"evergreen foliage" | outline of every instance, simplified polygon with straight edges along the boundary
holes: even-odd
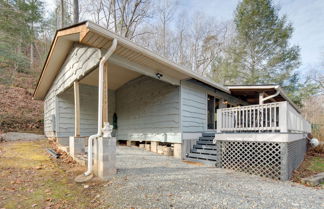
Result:
[[[273,5],[272,0],[243,0],[237,7],[234,20],[237,34],[232,44],[228,49],[228,56],[224,63],[227,74],[237,77],[230,77],[230,81],[242,84],[270,84],[272,83],[281,84],[291,76],[293,71],[300,65],[299,56],[299,46],[290,46],[289,41],[292,35],[293,29],[292,25],[288,23],[285,16],[279,18],[278,11]]]

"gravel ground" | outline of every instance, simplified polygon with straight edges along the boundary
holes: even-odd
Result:
[[[137,148],[123,147],[119,146],[117,149],[117,160],[118,174],[112,178],[106,186],[106,193],[104,197],[108,204],[113,208],[304,208],[324,208],[324,190],[315,189],[289,182],[282,182],[235,172],[227,170],[197,165],[188,164],[174,158],[160,155]]]

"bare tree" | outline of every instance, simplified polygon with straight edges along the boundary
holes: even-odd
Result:
[[[166,0],[162,0],[162,2],[161,0],[157,6],[156,11],[156,12],[158,16],[159,22],[158,28],[162,30],[158,31],[161,41],[162,55],[166,57],[168,57],[167,50],[167,45],[166,41],[167,37],[167,29],[170,25],[170,23],[172,20],[174,16],[174,13],[176,9],[176,1]]]
[[[115,10],[117,13],[113,23],[118,24],[115,28],[117,33],[127,38],[132,39],[134,36],[137,28],[145,19],[149,17],[150,5],[151,4],[149,0],[115,0],[116,2]]]
[[[99,24],[103,25],[108,29],[113,31],[127,38],[132,39],[136,36],[136,30],[145,20],[150,17],[151,6],[151,0],[100,0],[96,1],[92,0],[83,0],[83,6],[84,12],[87,16],[91,16],[93,21]]]
[[[64,27],[64,12],[65,14],[64,9],[64,0],[60,0],[60,23],[59,27],[62,28]]]

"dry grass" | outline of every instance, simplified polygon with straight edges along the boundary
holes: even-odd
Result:
[[[306,153],[305,159],[299,168],[294,171],[292,179],[294,181],[300,183],[302,178],[308,177],[319,173],[324,172],[324,152],[319,152],[319,150],[311,149]]]
[[[51,159],[45,149],[46,147],[50,147],[47,140],[33,142],[11,142],[1,143],[0,150],[0,208],[89,208],[97,208],[102,204],[95,195],[100,194],[101,185],[97,182],[87,183],[90,187],[85,190],[82,184],[77,184],[73,181],[74,177],[86,169],[72,163],[68,164],[60,160],[55,160]]]

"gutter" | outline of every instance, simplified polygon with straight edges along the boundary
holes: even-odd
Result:
[[[104,66],[107,61],[111,55],[115,52],[117,45],[117,39],[113,39],[112,45],[108,50],[105,55],[101,58],[99,66],[99,77],[98,84],[99,82],[98,93],[98,129],[97,134],[91,135],[88,140],[88,169],[84,174],[84,176],[88,176],[92,174],[93,169],[92,160],[93,148],[92,144],[94,140],[99,138],[106,134],[106,133],[103,132],[109,131],[109,123],[105,123],[103,128],[102,126],[103,116],[102,114],[103,110],[103,92],[104,72]]]
[[[276,91],[276,93],[265,98],[262,98],[260,102],[260,104],[263,104],[264,102],[265,101],[275,97],[279,95],[280,93],[280,91],[279,86],[275,86],[274,88]]]

